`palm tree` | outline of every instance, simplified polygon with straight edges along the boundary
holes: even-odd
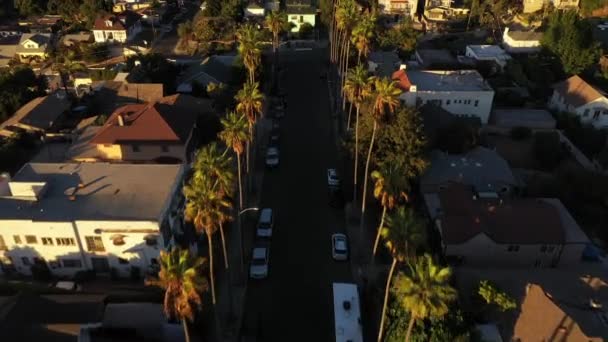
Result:
[[[339,63],[338,67],[340,79],[339,89],[343,90],[343,86],[345,82],[348,65],[348,59],[350,51],[350,37],[352,28],[359,19],[359,13],[357,7],[357,5],[354,0],[341,0],[340,4],[336,11],[336,18],[338,27],[342,33],[339,44],[340,44],[341,51],[339,55]],[[345,110],[345,97],[342,92],[342,109]]]
[[[257,28],[251,24],[244,24],[237,32],[237,38],[239,42],[238,50],[243,59],[243,63],[248,70],[249,76],[249,82],[251,83],[255,82],[255,72],[261,61],[260,34]]]
[[[409,342],[413,326],[416,320],[423,320],[430,317],[437,318],[444,317],[449,311],[449,303],[453,301],[457,298],[457,291],[448,284],[451,274],[451,269],[448,267],[442,267],[434,263],[432,257],[428,253],[414,263],[410,268],[409,276],[400,272],[395,279],[394,291],[402,308],[406,310],[410,313],[410,318],[405,341]]]
[[[160,251],[160,270],[158,279],[150,279],[146,280],[146,285],[157,286],[165,290],[164,301],[164,309],[165,313],[168,318],[177,318],[181,320],[183,327],[186,341],[189,342],[190,338],[187,324],[187,320],[193,321],[196,308],[202,306],[202,300],[201,295],[208,290],[208,283],[206,278],[202,276],[200,270],[206,262],[205,258],[192,256],[187,249],[183,250],[176,248],[168,252]]]
[[[278,50],[279,44],[279,36],[282,32],[286,30],[289,24],[287,20],[287,14],[275,10],[271,12],[266,16],[265,21],[265,25],[271,32],[273,36],[273,48],[274,54]]]
[[[235,98],[238,102],[236,108],[237,112],[246,115],[249,125],[249,134],[250,138],[247,142],[246,151],[246,169],[249,173],[249,141],[254,140],[255,136],[253,134],[253,127],[257,120],[257,116],[261,114],[263,104],[264,96],[260,91],[258,82],[252,83],[246,82],[241,90],[239,90]]]
[[[354,201],[356,204],[357,194],[358,162],[359,120],[359,115],[361,106],[366,97],[370,94],[371,85],[374,79],[373,77],[368,77],[368,73],[366,69],[363,65],[360,64],[350,71],[345,84],[345,92],[350,99],[351,104],[354,103],[356,108],[355,129],[355,146],[354,179]],[[347,124],[348,128],[350,125],[350,113]]]
[[[200,174],[192,177],[189,183],[183,189],[183,193],[187,200],[185,212],[185,217],[187,221],[192,221],[197,232],[206,234],[208,243],[209,252],[212,301],[214,305],[216,302],[214,280],[213,243],[213,235],[220,227],[223,219],[226,219],[221,213],[230,209],[230,203],[217,190],[217,185],[214,186],[214,180],[204,174]],[[224,255],[226,255],[225,244],[224,242]]]
[[[397,83],[386,78],[374,79],[374,87],[371,95],[372,103],[372,114],[374,122],[371,139],[366,162],[364,177],[364,185],[362,197],[362,206],[360,228],[363,232],[364,215],[365,213],[367,186],[368,183],[369,167],[375,139],[379,122],[381,122],[387,114],[395,112],[394,111],[399,102],[398,98],[402,91],[397,87]]]
[[[241,175],[241,156],[245,148],[245,144],[250,138],[248,131],[247,122],[244,114],[240,115],[233,111],[227,114],[226,118],[220,119],[223,129],[218,135],[221,140],[230,148],[231,148],[237,156],[237,168],[239,192],[239,211],[243,208],[242,178]]]
[[[425,232],[425,225],[415,214],[413,210],[402,206],[386,218],[386,227],[382,227],[381,235],[385,242],[385,244],[392,257],[392,262],[387,279],[381,319],[378,337],[378,342],[382,342],[382,337],[385,318],[391,281],[395,269],[398,262],[402,262],[415,255],[417,247],[423,245],[426,237]]]
[[[383,208],[381,218],[373,248],[372,261],[376,253],[387,210],[392,210],[396,205],[400,197],[407,200],[407,196],[406,191],[409,190],[409,182],[405,175],[402,165],[388,164],[383,164],[380,170],[376,170],[371,173],[371,177],[375,180],[373,196],[379,200]]]
[[[361,16],[353,29],[351,38],[352,42],[355,46],[358,52],[358,56],[357,63],[359,63],[361,59],[361,56],[367,57],[370,51],[371,40],[374,35],[374,31],[376,23],[376,15],[368,12],[367,12]]]

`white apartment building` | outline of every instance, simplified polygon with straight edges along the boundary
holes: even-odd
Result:
[[[549,101],[549,108],[563,112],[567,112],[579,116],[582,122],[591,124],[597,128],[608,128],[608,99],[606,93],[592,86],[577,75],[575,75],[555,85],[553,94]]]
[[[125,164],[90,163],[74,164],[51,163],[46,164],[28,163],[11,179],[7,174],[0,178],[0,265],[3,272],[15,271],[27,275],[31,274],[31,266],[37,263],[46,264],[53,275],[63,277],[73,276],[79,270],[92,269],[103,274],[114,268],[119,275],[128,276],[134,266],[143,273],[149,266],[157,264],[160,251],[171,243],[173,233],[180,233],[182,229],[181,212],[181,188],[184,169],[182,165]]]
[[[492,107],[494,91],[476,70],[461,70],[451,71],[437,70],[415,70],[407,71],[403,68],[394,73],[392,77],[403,91],[400,97],[407,106],[420,106],[427,103],[433,103],[453,114],[479,117],[483,124],[487,124]]]

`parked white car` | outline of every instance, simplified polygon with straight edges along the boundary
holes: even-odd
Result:
[[[256,233],[257,237],[266,238],[270,238],[272,235],[274,224],[274,211],[270,208],[263,208],[260,212],[259,218],[257,226]]]
[[[597,25],[598,28],[603,31],[607,29],[608,29],[608,22],[604,22],[602,23]]]
[[[266,152],[266,166],[271,168],[278,167],[279,163],[279,149],[276,147],[269,147]]]
[[[250,266],[250,277],[253,279],[265,279],[268,275],[269,250],[267,247],[255,247],[253,250],[251,263]]]
[[[332,187],[339,187],[340,185],[340,180],[337,174],[337,170],[332,168],[328,169],[327,170],[327,181],[329,186]]]
[[[332,256],[334,260],[343,261],[348,259],[348,244],[346,235],[338,233],[332,235]]]

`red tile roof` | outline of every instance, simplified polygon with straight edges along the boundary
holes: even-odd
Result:
[[[446,244],[461,244],[482,233],[486,234],[490,239],[500,244],[556,244],[563,243],[565,239],[565,233],[557,209],[550,204],[536,199],[493,199],[473,198],[474,194],[471,188],[461,184],[454,183],[439,193],[443,214],[440,219],[441,223],[442,238]]]
[[[113,15],[100,17],[96,19],[94,25],[93,30],[125,30],[134,25],[137,21],[141,19],[141,15],[135,12],[131,11],[125,11],[117,15]],[[112,25],[107,25],[109,21]]]
[[[409,79],[405,70],[401,69],[402,70],[395,71],[392,75],[392,80],[397,81],[398,81],[398,86],[401,90],[405,91],[409,91],[411,85],[412,85]]]
[[[162,99],[152,104],[131,104],[118,108],[99,131],[90,141],[94,144],[117,144],[129,142],[172,142],[178,144],[186,143],[199,115],[210,111],[210,107],[207,101],[194,98],[188,95],[173,95]],[[124,126],[119,126],[119,115],[123,118]]]

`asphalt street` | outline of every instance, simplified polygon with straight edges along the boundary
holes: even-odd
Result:
[[[334,328],[332,282],[352,282],[349,262],[335,262],[331,256],[331,235],[336,232],[345,233],[344,211],[329,207],[326,168],[337,166],[337,153],[332,134],[332,123],[329,110],[328,88],[325,79],[319,79],[325,64],[323,50],[317,49],[310,51],[288,51],[280,53],[283,70],[281,77],[281,88],[287,91],[287,102],[286,115],[280,122],[280,166],[276,169],[266,171],[262,188],[261,207],[273,207],[276,212],[275,229],[271,240],[269,276],[266,280],[249,280],[243,330],[244,335],[257,336],[256,341],[335,341]]]

